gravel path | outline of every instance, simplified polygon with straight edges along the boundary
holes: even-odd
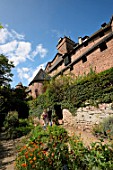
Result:
[[[4,133],[0,133],[0,170],[14,170],[14,163],[16,156],[15,144],[14,140],[5,140],[4,137]]]

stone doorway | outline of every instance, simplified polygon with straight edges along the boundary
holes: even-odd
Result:
[[[56,114],[58,118],[59,124],[62,124],[63,115],[61,107],[61,105],[54,105],[54,109]]]

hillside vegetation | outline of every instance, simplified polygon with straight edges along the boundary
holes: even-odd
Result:
[[[47,89],[45,93],[41,95],[36,99],[32,101],[29,102],[30,108],[31,108],[30,113],[36,115],[42,113],[42,109],[49,107],[53,108],[55,104],[59,104],[63,107],[61,108],[66,108],[70,110],[73,113],[75,113],[77,108],[82,107],[83,107],[88,103],[91,105],[98,106],[99,103],[111,103],[113,100],[113,68],[110,69],[105,71],[98,74],[91,69],[89,74],[88,75],[84,74],[83,76],[74,77],[71,75],[64,75],[54,80],[53,78],[48,84],[46,83],[45,85]]]

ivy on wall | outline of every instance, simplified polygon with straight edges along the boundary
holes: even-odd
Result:
[[[48,107],[54,108],[52,107],[56,104],[59,104],[63,107],[61,108],[66,108],[70,110],[73,113],[75,113],[75,110],[80,107],[82,107],[86,105],[86,103],[88,103],[92,105],[98,106],[99,103],[109,103],[113,101],[113,68],[110,69],[105,71],[98,74],[91,70],[91,71],[88,75],[80,76],[73,78],[70,76],[61,76],[58,78],[54,80],[51,80],[47,86],[47,89],[45,93],[41,96],[36,99],[36,103],[37,103],[36,107],[41,106],[41,108]],[[43,97],[43,101],[42,99]]]

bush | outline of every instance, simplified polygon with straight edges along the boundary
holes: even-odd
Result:
[[[93,130],[94,134],[104,137],[111,139],[113,139],[113,116],[108,116],[110,117],[105,118],[99,125],[95,126]]]
[[[4,126],[6,130],[10,128],[11,129],[17,127],[19,125],[18,112],[16,111],[12,111],[8,112],[8,113],[5,119]]]
[[[78,78],[74,78],[68,75],[69,76],[66,75],[60,76],[54,80],[51,80],[49,84],[45,93],[37,97],[37,98],[33,104],[32,107],[34,109],[31,109],[32,114],[36,113],[40,115],[40,111],[44,109],[42,108],[46,108],[50,107],[54,108],[54,105],[61,105],[63,109],[64,108],[70,109],[68,110],[74,114],[77,108],[85,106],[86,101],[89,101],[90,104],[98,106],[99,103],[109,103],[113,101],[113,68],[110,69],[105,71],[98,74],[97,74],[91,70],[90,74],[76,77]]]
[[[22,146],[18,151],[18,155],[16,159],[16,169],[19,170],[25,170],[23,169],[30,170],[32,169],[37,170],[65,170],[63,169],[72,170],[98,170],[102,169],[103,170],[108,170],[106,169],[112,170],[113,168],[113,149],[111,145],[102,144],[101,142],[92,143],[90,147],[88,148],[84,146],[82,140],[77,136],[69,137],[66,131],[62,128],[58,126],[55,125],[51,127],[48,127],[46,131],[43,130],[42,127],[38,126],[32,131],[31,135],[26,144],[26,145]]]
[[[47,131],[42,130],[41,127],[36,127],[36,129],[34,130],[32,135],[28,143],[20,149],[19,149],[20,151],[16,160],[16,167],[18,170],[23,169],[27,166],[27,169],[29,170],[34,169],[47,170],[51,169],[55,170],[60,168],[60,169],[66,164],[66,160],[68,148],[68,145],[66,144],[67,140],[67,132],[62,128],[55,126],[51,127],[48,127]]]
[[[7,133],[7,137],[5,138],[10,138],[12,139],[23,136],[24,135],[28,134],[31,130],[32,129],[34,128],[33,123],[31,120],[27,119],[19,119],[18,117],[18,113],[15,111],[11,111],[11,113],[10,111],[6,117],[4,124],[5,129]]]

